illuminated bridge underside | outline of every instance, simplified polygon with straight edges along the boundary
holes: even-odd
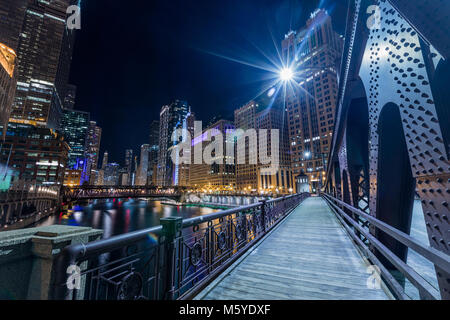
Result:
[[[419,196],[421,200],[430,246],[446,254],[450,253],[449,207],[450,189],[450,165],[449,161],[450,135],[450,63],[450,39],[448,33],[450,29],[450,2],[446,0],[376,0],[350,0],[340,81],[336,124],[328,167],[326,192],[405,233],[410,234],[413,201],[415,196]],[[369,231],[400,259],[406,261],[408,249],[371,225]],[[436,272],[442,299],[450,299],[450,270],[436,267]],[[375,250],[373,250],[390,271],[396,269]],[[379,8],[379,25],[374,18],[374,8]]]
[[[176,200],[179,200],[186,190],[185,188],[181,187],[165,188],[161,188],[142,186],[125,186],[121,187],[113,186],[115,187],[107,186],[82,186],[76,187],[64,188],[62,191],[63,201],[71,201],[95,199],[122,198],[168,198]]]
[[[367,272],[368,264],[359,253],[355,246],[338,220],[322,198],[313,197],[307,199],[301,204],[271,233],[258,245],[229,268],[217,279],[201,292],[195,299],[256,299],[385,299],[390,298],[383,289],[369,289],[366,282],[371,274]]]

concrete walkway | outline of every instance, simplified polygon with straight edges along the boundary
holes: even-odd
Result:
[[[367,270],[369,264],[360,254],[342,226],[324,200],[318,197],[312,197],[307,199],[292,212],[280,225],[203,290],[195,299],[269,299],[365,299],[369,300],[382,299],[388,299],[392,296],[382,289],[369,289],[366,284],[370,274]]]

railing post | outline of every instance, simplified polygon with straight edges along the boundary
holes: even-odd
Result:
[[[262,200],[261,211],[261,220],[262,224],[263,232],[266,232],[266,200]]]
[[[165,286],[163,297],[167,300],[172,300],[175,298],[176,270],[178,262],[177,259],[178,254],[177,253],[179,249],[177,245],[179,234],[182,228],[182,217],[169,217],[160,219],[160,223],[163,228],[162,233],[165,239],[163,263],[164,263],[163,267],[166,271],[163,278],[163,282]]]

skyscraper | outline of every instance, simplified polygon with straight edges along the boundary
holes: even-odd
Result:
[[[239,191],[255,192],[290,193],[293,189],[293,176],[290,167],[291,166],[289,153],[287,123],[283,105],[282,96],[274,97],[272,87],[258,97],[254,99],[235,111],[235,128],[246,131],[250,129],[255,129],[256,137],[256,153],[251,153],[250,143],[252,143],[251,134],[247,134],[249,137],[245,143],[238,143],[236,149],[237,155],[240,152],[245,152],[245,163],[236,163],[236,186]],[[262,142],[261,130],[267,130],[266,150],[267,154],[272,160],[277,159],[271,155],[272,146],[276,142],[271,140],[272,129],[278,130],[278,164],[274,164],[276,171],[270,174],[265,171],[274,163],[265,164],[260,161],[263,153],[260,147]]]
[[[159,140],[159,134],[160,124],[158,120],[153,120],[150,125],[149,146],[150,144],[149,157],[149,179],[148,184],[157,184],[157,166],[158,162]]]
[[[108,152],[106,151],[105,150],[102,161],[102,165],[100,169],[98,171],[98,178],[96,184],[99,185],[106,185],[107,182],[110,183],[113,181],[111,177],[109,178],[108,179],[106,170],[108,165]],[[110,174],[114,173],[115,168],[110,168],[108,174]]]
[[[205,188],[219,191],[224,190],[230,191],[234,190],[236,185],[235,164],[227,164],[226,153],[227,148],[234,148],[234,141],[227,141],[227,134],[235,129],[233,122],[222,119],[214,123],[203,131],[202,135],[194,137],[191,144],[193,149],[198,143],[202,142],[202,153],[205,149],[205,147],[211,142],[207,141],[207,130],[216,130],[222,134],[223,138],[223,155],[216,155],[215,160],[218,160],[214,163],[207,165],[204,161],[200,164],[194,164],[193,153],[191,151],[191,163],[189,167],[189,186],[196,189],[201,189]],[[215,135],[215,131],[211,134]],[[215,138],[209,137],[211,140]]]
[[[142,186],[147,184],[148,171],[149,163],[149,145],[144,143],[141,147],[140,152],[140,161],[137,174],[136,185],[140,185]]]
[[[22,26],[24,21],[25,13],[29,0],[2,0],[0,3],[0,43],[2,43],[6,46],[10,48],[17,53],[19,42],[19,36],[22,30]]]
[[[100,145],[101,141],[102,130],[95,121],[90,121],[87,135],[86,144],[86,156],[89,161],[90,170],[94,170],[98,169],[98,165]]]
[[[75,104],[76,94],[77,87],[74,85],[68,84],[64,98],[63,104],[64,108],[68,110],[72,110],[73,109]]]
[[[103,171],[106,167],[108,163],[108,151],[105,151],[103,156],[101,169],[103,169]]]
[[[119,171],[120,167],[119,164],[115,163],[107,163],[104,169],[104,181],[103,185],[111,186],[115,186],[119,184]]]
[[[127,176],[126,180],[127,180],[126,184],[129,185],[131,185],[131,176],[133,164],[133,150],[131,149],[127,149],[125,152],[125,169]]]
[[[157,179],[157,184],[160,186],[167,186],[178,185],[177,169],[170,156],[171,148],[179,142],[172,141],[172,134],[177,128],[182,128],[190,109],[187,102],[178,100],[176,100],[170,104],[163,106],[160,113],[159,148],[158,158]]]
[[[19,36],[22,26],[25,13],[27,0],[2,0],[0,3],[0,123],[3,127],[3,137],[5,137],[7,125],[11,112],[17,84],[17,66],[18,62],[17,55]]]
[[[312,13],[305,27],[297,32],[292,31],[287,34],[282,42],[282,55],[287,63],[292,63],[296,71],[301,72],[301,81],[296,85],[292,86],[292,90],[287,89],[286,104],[288,121],[291,157],[292,165],[295,175],[300,174],[302,168],[307,175],[313,190],[319,187],[322,174],[326,167],[326,163],[332,139],[338,88],[337,77],[342,49],[342,39],[337,33],[333,31],[331,19],[325,10],[319,9]]]
[[[16,88],[16,77],[17,73],[16,64],[16,56],[15,51],[0,42],[0,123],[3,127],[3,130],[2,134],[4,139],[6,132],[7,126],[9,119]]]
[[[53,184],[62,185],[64,180],[64,171],[65,171],[69,148],[62,135],[55,131],[47,128],[37,127],[28,124],[8,123],[8,128],[6,138],[0,153],[0,163],[4,164],[8,167],[12,169],[16,178],[22,181],[31,181],[35,182],[39,185],[51,185]]]
[[[80,111],[74,110],[63,110],[63,114],[61,122],[61,131],[64,137],[70,148],[69,154],[68,165],[67,163],[68,168],[72,169],[75,164],[77,163],[77,159],[87,157],[88,152],[86,150],[90,116],[89,112]]]
[[[64,97],[60,96],[57,89],[57,77],[61,58],[71,54],[66,54],[63,44],[63,39],[66,26],[66,10],[71,0],[55,0],[53,1],[28,1],[24,17],[22,22],[19,40],[17,48],[17,56],[19,61],[18,70],[17,87],[11,115],[11,121],[34,124],[55,129],[59,128],[62,114],[62,105]],[[64,58],[65,61],[70,63],[69,59]]]
[[[251,191],[256,191],[258,185],[256,160],[257,162],[257,154],[253,154],[249,152],[249,148],[250,138],[246,143],[237,145],[236,152],[245,152],[245,163],[236,163],[236,185],[237,189],[242,191],[246,190]],[[252,100],[240,108],[234,111],[234,122],[236,129],[248,130],[251,129],[256,129],[256,113],[259,105],[254,101]]]
[[[173,169],[174,173],[173,174],[172,185],[181,186],[189,186],[189,173],[191,164],[185,163],[175,164]],[[194,135],[194,130],[195,114],[189,110],[188,113],[183,121],[182,128],[188,131],[192,139]],[[180,156],[185,156],[189,158],[191,157],[191,153],[189,150],[185,150],[180,153]],[[171,151],[171,149],[168,150]],[[186,152],[186,154],[183,153]]]

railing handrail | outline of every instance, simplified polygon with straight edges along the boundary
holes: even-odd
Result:
[[[67,267],[71,265],[76,265],[81,262],[88,259],[114,250],[120,247],[124,247],[143,240],[147,238],[149,234],[154,234],[164,237],[159,239],[165,239],[165,234],[162,225],[152,227],[115,236],[109,238],[97,240],[92,242],[70,245],[64,248],[59,255],[56,263],[55,286],[54,297],[60,297],[59,287],[65,283],[67,275],[66,272]],[[262,208],[268,204],[281,202],[296,197],[302,197],[307,194],[295,194],[270,200],[268,201],[264,200],[259,202],[248,205],[212,213],[202,216],[185,219],[182,220],[182,229],[201,224],[234,214],[249,210],[253,213],[264,211]],[[159,240],[155,245],[157,246],[161,244]],[[256,208],[261,207],[261,211]]]
[[[352,212],[364,218],[378,228],[394,238],[409,248],[410,248],[422,256],[435,264],[445,270],[450,270],[450,256],[436,249],[429,246],[424,245],[409,235],[370,215],[344,202],[325,193],[322,193],[327,197],[336,202],[342,205]]]
[[[375,226],[384,231],[396,239],[401,243],[414,250],[436,265],[441,267],[438,263],[445,265],[449,260],[449,256],[440,254],[436,249],[422,245],[408,235],[390,226],[387,229],[385,223],[367,214],[328,194],[322,193],[322,194],[328,202],[342,217],[337,217],[345,220],[355,228],[386,258],[404,275],[418,288],[420,293],[431,299],[439,299],[440,296],[438,290],[435,288],[411,267],[404,262],[367,230],[365,229],[356,221],[339,207],[336,202],[349,210],[349,211],[365,218]],[[344,220],[340,221],[344,224]],[[386,229],[383,230],[380,226]]]
[[[62,251],[66,251],[70,256],[73,262],[82,257],[86,257],[100,253],[100,252],[109,250],[118,244],[132,243],[143,239],[150,233],[159,235],[162,231],[162,225],[156,226],[131,232],[115,236],[105,239],[101,239],[85,244],[75,244],[67,247]],[[183,228],[199,224],[218,219],[225,216],[257,207],[265,203],[277,202],[288,199],[297,195],[290,195],[290,196],[273,199],[267,201],[263,201],[243,206],[216,212],[201,216],[191,218],[183,219]]]

